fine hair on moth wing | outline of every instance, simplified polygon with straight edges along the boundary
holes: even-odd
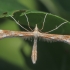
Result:
[[[68,22],[68,21],[62,23],[55,28],[47,32],[43,33],[40,32],[42,29],[43,31],[45,21],[48,14],[49,13],[46,13],[44,19],[43,20],[43,24],[41,29],[40,30],[40,31],[38,30],[37,23],[34,30],[32,30],[29,23],[28,18],[26,14],[24,14],[26,18],[28,25],[28,26],[31,31],[30,31],[24,27],[19,24],[13,16],[9,15],[16,23],[17,24],[22,28],[26,30],[25,32],[23,31],[16,31],[4,30],[0,30],[0,38],[9,37],[13,37],[11,36],[15,37],[17,36],[24,37],[34,37],[34,41],[33,45],[31,58],[34,65],[36,63],[37,59],[37,39],[40,38],[48,40],[62,41],[65,42],[70,43],[70,39],[69,41],[70,36],[68,35],[64,35],[52,34],[48,34],[48,33],[58,29],[60,27],[64,24]]]

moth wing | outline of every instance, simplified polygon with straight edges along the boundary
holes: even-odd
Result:
[[[4,30],[0,30],[0,39],[8,37],[33,37],[33,33],[31,32],[26,32],[20,31],[16,31]]]
[[[52,42],[56,41],[60,41],[70,44],[70,35],[65,35],[53,34],[49,34],[41,33],[39,37],[45,40],[50,41],[54,41]]]

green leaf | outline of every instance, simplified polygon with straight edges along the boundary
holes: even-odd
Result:
[[[26,26],[24,25],[28,26],[28,25],[25,15],[26,13],[27,16],[31,27],[34,29],[34,28],[37,23],[39,30],[40,30],[43,24],[44,18],[47,13],[47,15],[46,20],[44,24],[46,25],[44,26],[43,31],[45,31],[46,32],[53,29],[57,27],[56,26],[60,25],[62,23],[68,21],[58,16],[48,13],[37,11],[30,11],[26,10],[28,11],[23,12],[25,11],[17,11],[13,13],[15,14],[12,14],[14,18],[18,21],[19,21],[20,24]],[[69,24],[70,26],[69,22],[66,24],[65,24],[62,26],[57,30],[56,30],[52,32],[58,33],[59,32],[63,34],[68,33],[69,33]]]
[[[11,14],[11,13],[15,11],[13,10],[19,10],[22,9],[20,10],[25,9],[29,9],[33,10],[37,9],[37,5],[35,0],[28,0],[30,1],[24,0],[0,0],[0,17],[2,17],[6,14]],[[28,4],[27,5],[27,3],[28,3]]]

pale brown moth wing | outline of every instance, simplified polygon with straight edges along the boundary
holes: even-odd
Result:
[[[32,37],[33,35],[33,33],[31,32],[17,31],[13,31],[7,30],[0,30],[0,39],[8,37]]]
[[[70,44],[70,35],[64,35],[54,34],[50,34],[40,33],[40,36],[38,36],[45,40],[50,41],[54,41],[52,42],[56,41],[60,41]]]

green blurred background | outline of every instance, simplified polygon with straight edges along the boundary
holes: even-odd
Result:
[[[70,70],[70,45],[65,43],[60,42],[56,42],[50,43],[46,41],[38,41],[38,59],[36,64],[32,64],[31,57],[31,52],[33,44],[33,40],[23,40],[25,39],[18,37],[20,38],[9,38],[1,39],[0,42],[0,70]],[[65,19],[67,20],[70,21],[70,0],[0,0],[0,29],[6,30],[23,31],[23,29],[16,24],[8,15],[12,15],[13,13],[14,12],[15,12],[14,14],[17,21],[19,20],[20,24],[28,29],[28,28],[25,16],[21,16],[20,18],[20,13],[22,13],[22,11],[20,11],[16,12],[18,10],[28,10],[32,11],[27,14],[27,15],[29,19],[30,24],[32,29],[34,29],[36,23],[37,25],[38,23],[38,27],[41,28],[43,20],[45,13],[45,12],[54,14],[55,15],[48,14],[47,18],[46,19],[45,26],[43,30],[44,32],[47,31],[48,31],[54,28],[66,20],[64,20]],[[61,27],[57,30],[51,33],[60,34],[68,34],[66,35],[70,34],[70,23],[69,23],[67,24],[66,24]],[[7,16],[4,15],[7,14]],[[56,14],[57,16],[55,16]],[[59,18],[58,16],[59,16],[60,16]],[[38,12],[39,11],[41,12]],[[63,17],[61,18],[60,17]],[[62,18],[64,18],[64,19],[63,19]]]

